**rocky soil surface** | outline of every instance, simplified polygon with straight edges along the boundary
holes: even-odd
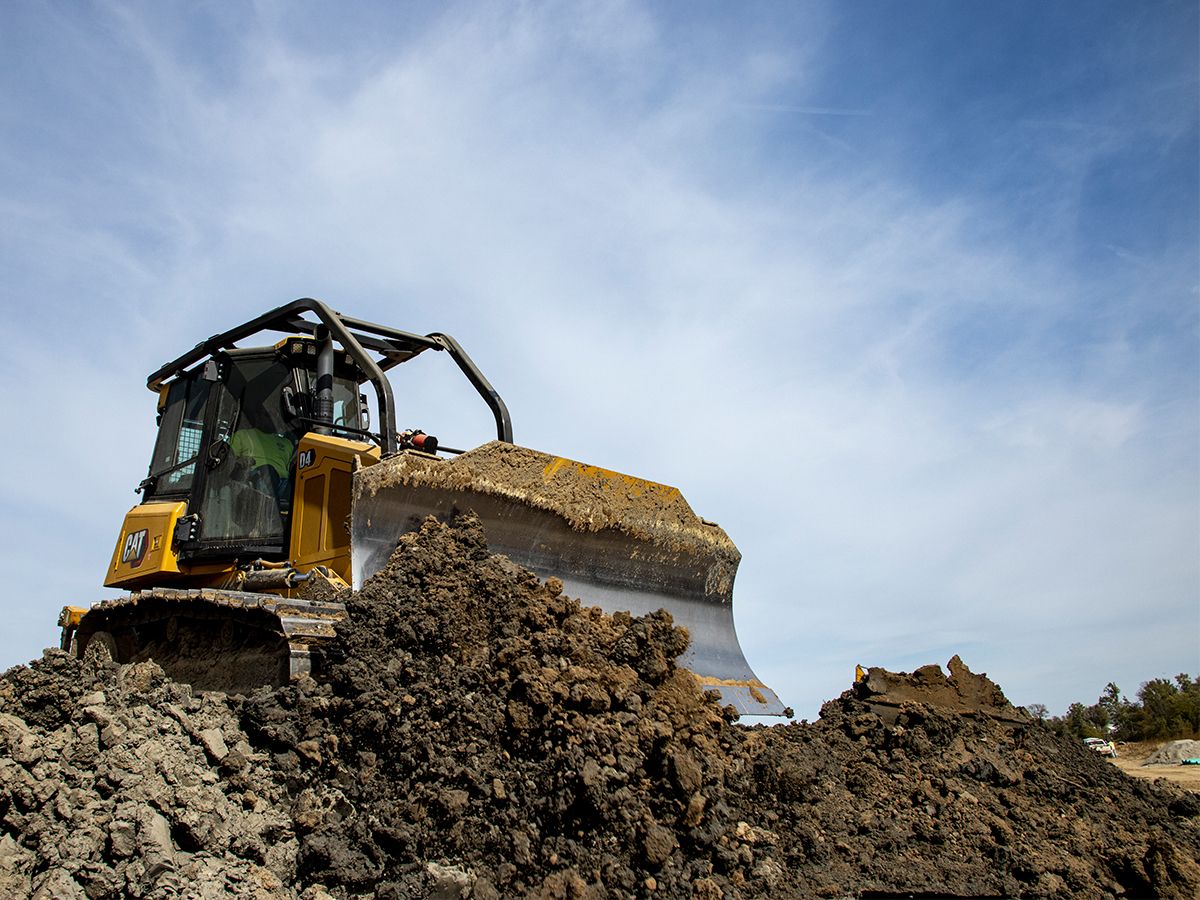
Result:
[[[1077,744],[1057,739],[1041,726],[908,703],[881,715],[851,691],[825,704],[817,722],[746,729],[672,662],[687,640],[664,613],[636,619],[587,608],[488,550],[477,523],[469,518],[406,536],[386,569],[353,596],[323,679],[233,697],[172,683],[153,662],[121,667],[78,661],[56,651],[0,676],[0,897],[121,897],[489,898],[1022,896],[1035,897],[1196,897],[1200,891],[1200,797],[1157,783],[1134,780]]]

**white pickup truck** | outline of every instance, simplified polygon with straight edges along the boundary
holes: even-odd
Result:
[[[1118,754],[1115,743],[1106,739],[1094,737],[1090,737],[1083,740],[1084,745],[1090,750],[1103,756],[1112,758],[1116,758]]]

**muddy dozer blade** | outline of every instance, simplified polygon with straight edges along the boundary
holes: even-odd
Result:
[[[784,715],[784,707],[775,694],[758,680],[744,658],[734,627],[731,592],[740,554],[721,527],[698,518],[677,489],[497,441],[447,460],[408,451],[354,474],[352,521],[353,584],[357,590],[367,578],[384,567],[403,533],[414,530],[430,515],[445,521],[457,512],[474,511],[482,521],[492,552],[500,553],[544,578],[555,576],[562,580],[566,594],[610,612],[627,611],[637,616],[665,608],[691,635],[691,645],[678,662],[741,714]]]

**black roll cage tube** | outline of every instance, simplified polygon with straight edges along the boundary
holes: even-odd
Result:
[[[323,327],[357,363],[374,387],[380,413],[381,450],[386,456],[399,450],[395,405],[391,386],[384,372],[430,349],[447,352],[493,412],[499,441],[513,443],[511,420],[505,403],[458,342],[448,335],[437,332],[422,336],[348,317],[334,311],[323,302],[312,298],[301,298],[197,344],[193,349],[161,367],[147,378],[147,388],[157,393],[166,381],[219,351],[235,349],[236,342],[263,331],[314,336]],[[305,312],[313,313],[320,321],[313,322],[302,317]],[[381,359],[375,360],[367,350],[380,354]]]

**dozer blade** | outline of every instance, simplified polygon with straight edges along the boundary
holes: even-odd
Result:
[[[665,608],[691,635],[690,647],[677,661],[741,714],[784,715],[784,707],[774,692],[758,681],[744,657],[737,638],[732,614],[732,588],[740,553],[722,529],[697,517],[677,489],[495,440],[449,461],[408,451],[355,473],[351,521],[354,588],[385,566],[401,535],[416,529],[428,515],[446,521],[457,512],[475,511],[483,523],[490,549],[543,577],[558,576],[567,594],[609,612],[626,611],[638,616]]]

